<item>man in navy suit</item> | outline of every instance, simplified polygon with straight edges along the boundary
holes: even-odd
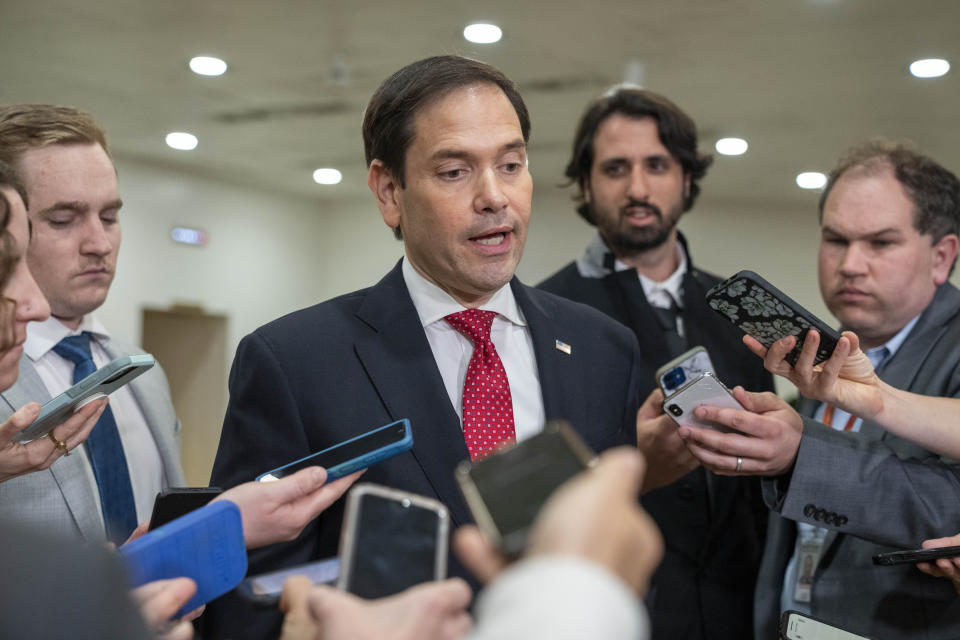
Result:
[[[404,258],[376,285],[291,314],[262,327],[241,341],[230,377],[230,398],[211,483],[229,488],[263,472],[400,418],[411,419],[414,449],[370,468],[363,479],[437,498],[448,506],[454,528],[472,519],[453,479],[455,465],[504,440],[523,439],[538,432],[547,418],[567,419],[595,451],[634,441],[639,382],[637,341],[630,330],[595,310],[522,285],[514,276],[526,240],[533,188],[525,154],[531,123],[522,99],[506,76],[488,65],[456,56],[441,56],[414,62],[387,79],[372,97],[362,124],[369,184],[385,222],[404,243]],[[336,555],[343,507],[335,504],[291,543],[276,545],[251,556],[251,574]],[[225,601],[209,607],[205,619],[211,636],[267,637],[278,618],[257,619],[235,602]],[[492,387],[505,376],[509,389],[498,388],[494,404],[505,417],[489,432],[469,400],[477,385],[474,341],[483,343],[481,386]],[[489,335],[468,337],[464,325],[486,317]],[[464,575],[455,563],[450,573]]]

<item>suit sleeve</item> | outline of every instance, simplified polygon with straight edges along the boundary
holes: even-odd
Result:
[[[922,540],[956,534],[960,527],[960,466],[933,456],[924,459],[899,457],[891,446],[883,441],[868,441],[851,434],[836,431],[809,419],[804,419],[804,431],[794,469],[790,478],[764,479],[764,494],[769,506],[787,518],[853,535],[888,546],[907,548],[919,547]]]

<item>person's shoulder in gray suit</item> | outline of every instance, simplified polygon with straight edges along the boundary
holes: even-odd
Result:
[[[97,542],[105,539],[105,530],[93,490],[89,483],[83,457],[76,455],[59,459],[48,469],[0,482],[0,520],[12,520],[32,525],[54,534],[66,537],[78,537]],[[168,486],[182,485],[185,481],[180,461],[179,424],[174,410],[166,377],[161,367],[156,366],[130,383],[130,388],[143,414],[158,449]],[[51,397],[29,357],[23,354],[20,361],[18,382],[0,395],[0,421],[7,419],[12,413],[28,402],[45,402]],[[111,337],[104,346],[111,358],[144,352],[140,348]]]
[[[807,418],[793,469],[788,475],[764,480],[765,499],[774,510],[757,595],[757,635],[774,632],[785,567],[792,553],[797,521],[830,529],[823,558],[814,579],[813,614],[846,623],[852,630],[888,638],[960,638],[960,604],[949,582],[923,575],[912,566],[874,567],[871,556],[891,549],[920,547],[922,540],[956,534],[960,524],[960,467],[867,421],[858,434],[839,432]],[[890,385],[924,395],[960,397],[960,291],[948,283],[941,287],[902,346],[879,373]]]

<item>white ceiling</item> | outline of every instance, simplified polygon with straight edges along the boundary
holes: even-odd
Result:
[[[719,158],[704,184],[705,200],[728,207],[790,208],[813,199],[793,184],[799,170],[827,170],[843,147],[872,134],[909,138],[953,170],[960,170],[960,138],[956,127],[960,90],[960,2],[953,0],[645,0],[434,2],[246,0],[0,0],[0,101],[68,103],[91,110],[107,127],[115,156],[209,175],[316,200],[367,197],[359,128],[366,101],[380,81],[405,63],[440,52],[478,57],[499,67],[518,83],[532,113],[531,167],[539,190],[558,185],[577,119],[588,100],[623,78],[630,61],[642,62],[644,85],[673,99],[698,120],[704,149],[726,134],[747,138],[751,148],[742,158]],[[908,75],[907,64],[920,57],[944,57],[954,63],[955,70],[940,80],[919,80]],[[501,25],[505,38],[495,45],[471,45],[460,34],[464,25],[484,19]],[[231,67],[222,78],[203,78],[188,71],[187,60],[202,53],[224,58]],[[173,129],[194,132],[201,141],[195,152],[177,152],[165,146],[164,135]],[[311,172],[319,166],[335,166],[344,172],[343,184],[328,188],[312,183]]]

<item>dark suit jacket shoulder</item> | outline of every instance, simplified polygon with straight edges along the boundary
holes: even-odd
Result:
[[[454,527],[472,520],[454,481],[454,468],[468,456],[459,419],[451,403],[398,265],[376,285],[288,315],[259,328],[240,342],[230,376],[230,399],[210,483],[227,488],[249,480],[266,471],[403,417],[410,419],[414,441],[412,450],[371,467],[362,479],[439,499],[448,507]],[[635,441],[635,415],[638,404],[638,348],[632,334],[593,310],[524,286],[515,279],[510,286],[530,328],[547,418],[566,418],[595,451]],[[250,553],[250,574],[333,556],[337,553],[342,515],[342,500],[309,525],[297,540]],[[211,637],[247,631],[253,623],[239,603],[212,605],[205,614]],[[557,348],[557,340],[569,346],[570,354]],[[463,572],[453,559],[451,573]]]

